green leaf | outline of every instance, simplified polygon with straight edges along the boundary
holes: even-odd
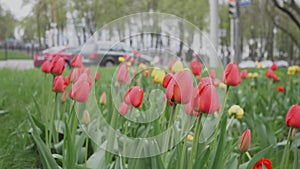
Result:
[[[93,169],[106,169],[105,164],[105,151],[100,148],[99,149],[99,150],[93,154],[91,156],[88,160],[87,163],[87,167]]]
[[[270,151],[273,146],[273,145],[270,146],[261,151],[257,153],[256,154],[249,163],[246,169],[252,169],[253,165],[262,158]]]
[[[294,149],[293,147],[294,160],[293,164],[293,168],[291,169],[298,169],[299,167],[299,162],[298,164],[299,160],[299,154],[298,149],[296,146]]]

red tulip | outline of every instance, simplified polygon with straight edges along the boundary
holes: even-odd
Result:
[[[280,79],[278,77],[274,72],[272,79],[273,77],[273,81],[276,82]]]
[[[71,62],[71,66],[74,67],[83,67],[82,59],[82,55],[75,55]]]
[[[271,78],[273,78],[274,74],[273,70],[272,69],[268,69],[266,73],[266,77]]]
[[[260,159],[257,163],[255,163],[252,169],[262,169],[264,165],[264,168],[268,169],[272,169],[272,163],[269,159],[264,158]]]
[[[294,105],[292,105],[288,111],[286,117],[285,122],[287,126],[295,128],[300,128],[300,106],[296,104]]]
[[[192,76],[188,70],[184,70],[176,73],[170,81],[167,87],[166,92],[166,98],[170,100],[177,103],[181,103],[185,104],[189,102],[192,96],[193,86]]]
[[[61,101],[64,102],[67,100],[68,96],[68,92],[66,91],[64,91],[61,97]]]
[[[194,99],[193,98],[195,98],[197,93],[195,92],[197,92],[197,88],[194,88],[193,96],[194,97],[190,100],[190,102],[185,105],[185,110],[187,114],[195,116],[199,116],[201,114],[198,112],[194,111],[194,106],[193,108],[194,103]]]
[[[65,78],[64,76],[65,85],[67,86],[71,83],[70,82],[68,74]]]
[[[284,89],[283,86],[277,86],[276,90],[279,92],[280,92],[284,93]]]
[[[192,71],[193,74],[197,76],[201,74],[202,68],[202,64],[195,59],[193,59],[190,64]]]
[[[250,147],[251,137],[251,133],[250,129],[247,129],[242,135],[240,138],[239,143],[239,149],[241,152],[245,152],[248,151],[249,147]]]
[[[94,80],[97,81],[100,79],[100,73],[97,71],[95,75],[95,76]]]
[[[128,112],[130,107],[125,103],[123,102],[121,103],[120,103],[118,111],[123,115],[126,115]]]
[[[50,73],[51,69],[51,62],[49,60],[45,60],[47,61],[44,61],[41,67],[42,72],[46,73]]]
[[[60,75],[61,76],[57,76],[55,77],[53,82],[52,91],[57,92],[64,92],[65,88],[66,88],[65,81],[64,77]]]
[[[244,70],[242,70],[241,74],[241,78],[247,78],[248,76],[248,72],[245,68]]]
[[[213,78],[212,79],[216,78],[216,74],[215,70],[210,70],[209,75],[209,77]]]
[[[273,62],[271,68],[273,71],[277,70],[277,66],[275,62]]]
[[[225,84],[233,86],[237,86],[241,81],[240,71],[239,70],[238,65],[234,62],[232,62],[228,64],[224,71],[223,76],[223,80]]]
[[[135,107],[140,107],[141,103],[142,105],[144,95],[144,91],[141,87],[137,86],[134,86],[130,88],[127,92],[124,97],[124,102],[127,104],[129,104]]]
[[[117,71],[117,78],[118,82],[125,83],[127,83],[129,79],[128,70],[128,65],[126,63],[122,63],[119,67]]]
[[[212,79],[209,77],[205,77],[207,78],[202,78],[200,82],[196,88],[194,92],[195,93],[196,93],[193,99],[193,107],[195,111],[210,114],[219,111],[220,107],[220,105],[218,95],[216,89],[213,84]]]
[[[167,88],[168,85],[173,76],[171,73],[168,73],[164,78],[162,84],[163,88]]]
[[[61,75],[64,70],[65,66],[65,62],[64,58],[61,57],[57,55],[57,56],[54,57],[51,63],[51,73],[55,75]]]
[[[70,92],[70,96],[71,98],[76,100],[76,101],[84,103],[87,102],[89,94],[90,88],[90,86],[88,80],[87,80],[88,78],[86,73],[83,73],[74,84],[71,89]]]
[[[92,87],[92,82],[93,84],[92,77],[92,72],[90,68],[85,68],[84,71],[85,74],[87,74],[87,79],[86,80],[88,81],[89,85],[89,89],[93,88]]]
[[[82,67],[76,67],[70,72],[69,76],[70,78],[70,82],[74,83],[75,82],[77,81],[80,75],[84,72],[84,68]]]

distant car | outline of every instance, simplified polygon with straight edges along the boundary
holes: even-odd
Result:
[[[107,41],[99,41],[101,42],[96,42],[86,43],[82,48],[82,49],[80,53],[83,57],[83,63],[87,65],[89,65],[111,66],[120,63],[119,61],[119,57],[123,57],[126,56],[126,58],[134,57],[133,53],[134,51],[131,47],[122,42],[118,43],[111,42]],[[148,63],[152,62],[151,61],[151,57],[149,57],[145,55],[140,55],[139,60],[139,62]]]
[[[52,47],[44,50],[35,54],[34,55],[34,66],[36,67],[40,67],[46,59],[47,60],[52,60],[53,57],[59,54],[66,54],[61,56],[64,57],[67,64],[70,65],[71,57],[71,55],[67,55],[67,53],[71,53],[75,50],[77,49],[78,50],[76,47],[62,46],[58,46],[56,47]]]

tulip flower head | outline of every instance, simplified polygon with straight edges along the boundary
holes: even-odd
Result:
[[[100,97],[99,102],[101,105],[105,105],[107,100],[107,97],[106,92],[103,92]]]
[[[118,110],[120,114],[125,115],[128,113],[130,106],[129,108],[129,104],[128,106],[125,102],[121,102],[123,103],[120,103],[119,108]]]
[[[272,169],[272,163],[269,159],[263,158],[261,159],[256,163],[254,165],[252,168],[253,169],[262,169],[264,165],[264,168],[268,169]]]
[[[300,106],[296,104],[294,105],[292,105],[288,111],[285,119],[285,122],[287,126],[299,129],[300,127]]]
[[[61,75],[55,77],[53,82],[52,91],[57,92],[64,92],[64,91],[66,87],[65,80],[63,76]]]
[[[192,68],[192,73],[196,76],[200,75],[202,71],[202,64],[195,59],[193,59],[190,64],[191,70]]]
[[[165,75],[165,72],[163,70],[160,69],[156,70],[154,74],[153,75],[154,70],[151,75],[153,76],[153,82],[156,83],[162,83],[164,79]]]
[[[94,80],[97,81],[100,79],[100,73],[97,71],[95,75],[95,76]]]
[[[277,86],[276,90],[279,92],[285,93],[284,92],[284,87],[282,86]]]
[[[268,69],[266,73],[266,77],[271,78],[275,77],[274,76],[274,71],[272,69]]]
[[[83,60],[82,55],[75,55],[71,62],[71,66],[74,67],[83,67],[82,58]]]
[[[171,68],[172,73],[176,73],[183,70],[184,68],[182,62],[178,60],[179,61],[177,61],[173,64],[172,69]]]
[[[187,135],[187,140],[191,142],[194,140],[194,137],[190,134]]]
[[[71,89],[70,92],[70,97],[75,100],[83,103],[87,102],[89,96],[90,86],[88,79],[88,75],[85,73],[83,73],[74,84]]]
[[[57,56],[54,57],[51,63],[51,73],[55,75],[61,75],[63,73],[65,66],[65,62],[64,58],[61,57],[57,55]]]
[[[167,88],[168,85],[173,76],[171,73],[168,73],[164,78],[162,84],[163,88]]]
[[[248,72],[245,68],[244,70],[242,70],[241,74],[241,78],[247,78],[248,76]]]
[[[171,80],[170,80],[166,89],[166,95],[167,99],[172,101],[176,103],[181,103],[185,104],[189,102],[192,96],[193,86],[192,76],[190,72],[188,70],[184,70],[176,73]]]
[[[135,107],[140,107],[143,101],[144,94],[144,90],[140,87],[138,86],[134,86],[130,88],[127,92],[124,97],[124,102],[129,105],[131,105]]]
[[[209,77],[213,79],[216,78],[216,74],[215,70],[210,70],[209,75]]]
[[[223,82],[228,85],[232,86],[236,86],[241,82],[241,78],[240,73],[238,66],[235,62],[232,62],[228,64],[224,71],[223,76]]]
[[[51,62],[49,60],[45,60],[47,61],[44,61],[41,67],[42,72],[46,73],[50,73],[51,69]]]
[[[233,107],[232,105],[228,111],[229,115],[232,116],[233,116],[237,119],[241,119],[242,118],[244,114],[244,110],[239,106],[237,105],[233,105]]]
[[[168,68],[171,72],[173,66],[177,60],[178,59],[172,59],[168,64]]]
[[[129,80],[129,73],[128,75],[129,71],[128,66],[126,63],[122,63],[119,67],[117,71],[117,81],[121,83],[127,83]]]
[[[239,140],[239,146],[238,144],[240,152],[244,152],[248,151],[249,147],[250,147],[251,137],[251,133],[250,129],[247,129],[242,135]]]
[[[70,72],[69,76],[70,82],[74,83],[75,82],[77,81],[79,77],[84,71],[84,67],[78,67],[80,68],[76,67]]]
[[[275,62],[273,62],[271,67],[270,67],[273,71],[277,70],[277,66]]]
[[[83,113],[83,122],[86,126],[87,125],[90,123],[90,115],[88,111],[86,109]]]

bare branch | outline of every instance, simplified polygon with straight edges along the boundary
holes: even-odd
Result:
[[[295,16],[294,16],[292,12],[285,8],[280,6],[278,2],[276,1],[278,0],[273,0],[274,3],[276,7],[286,14],[292,19],[299,29],[300,29],[300,20],[299,22]]]

